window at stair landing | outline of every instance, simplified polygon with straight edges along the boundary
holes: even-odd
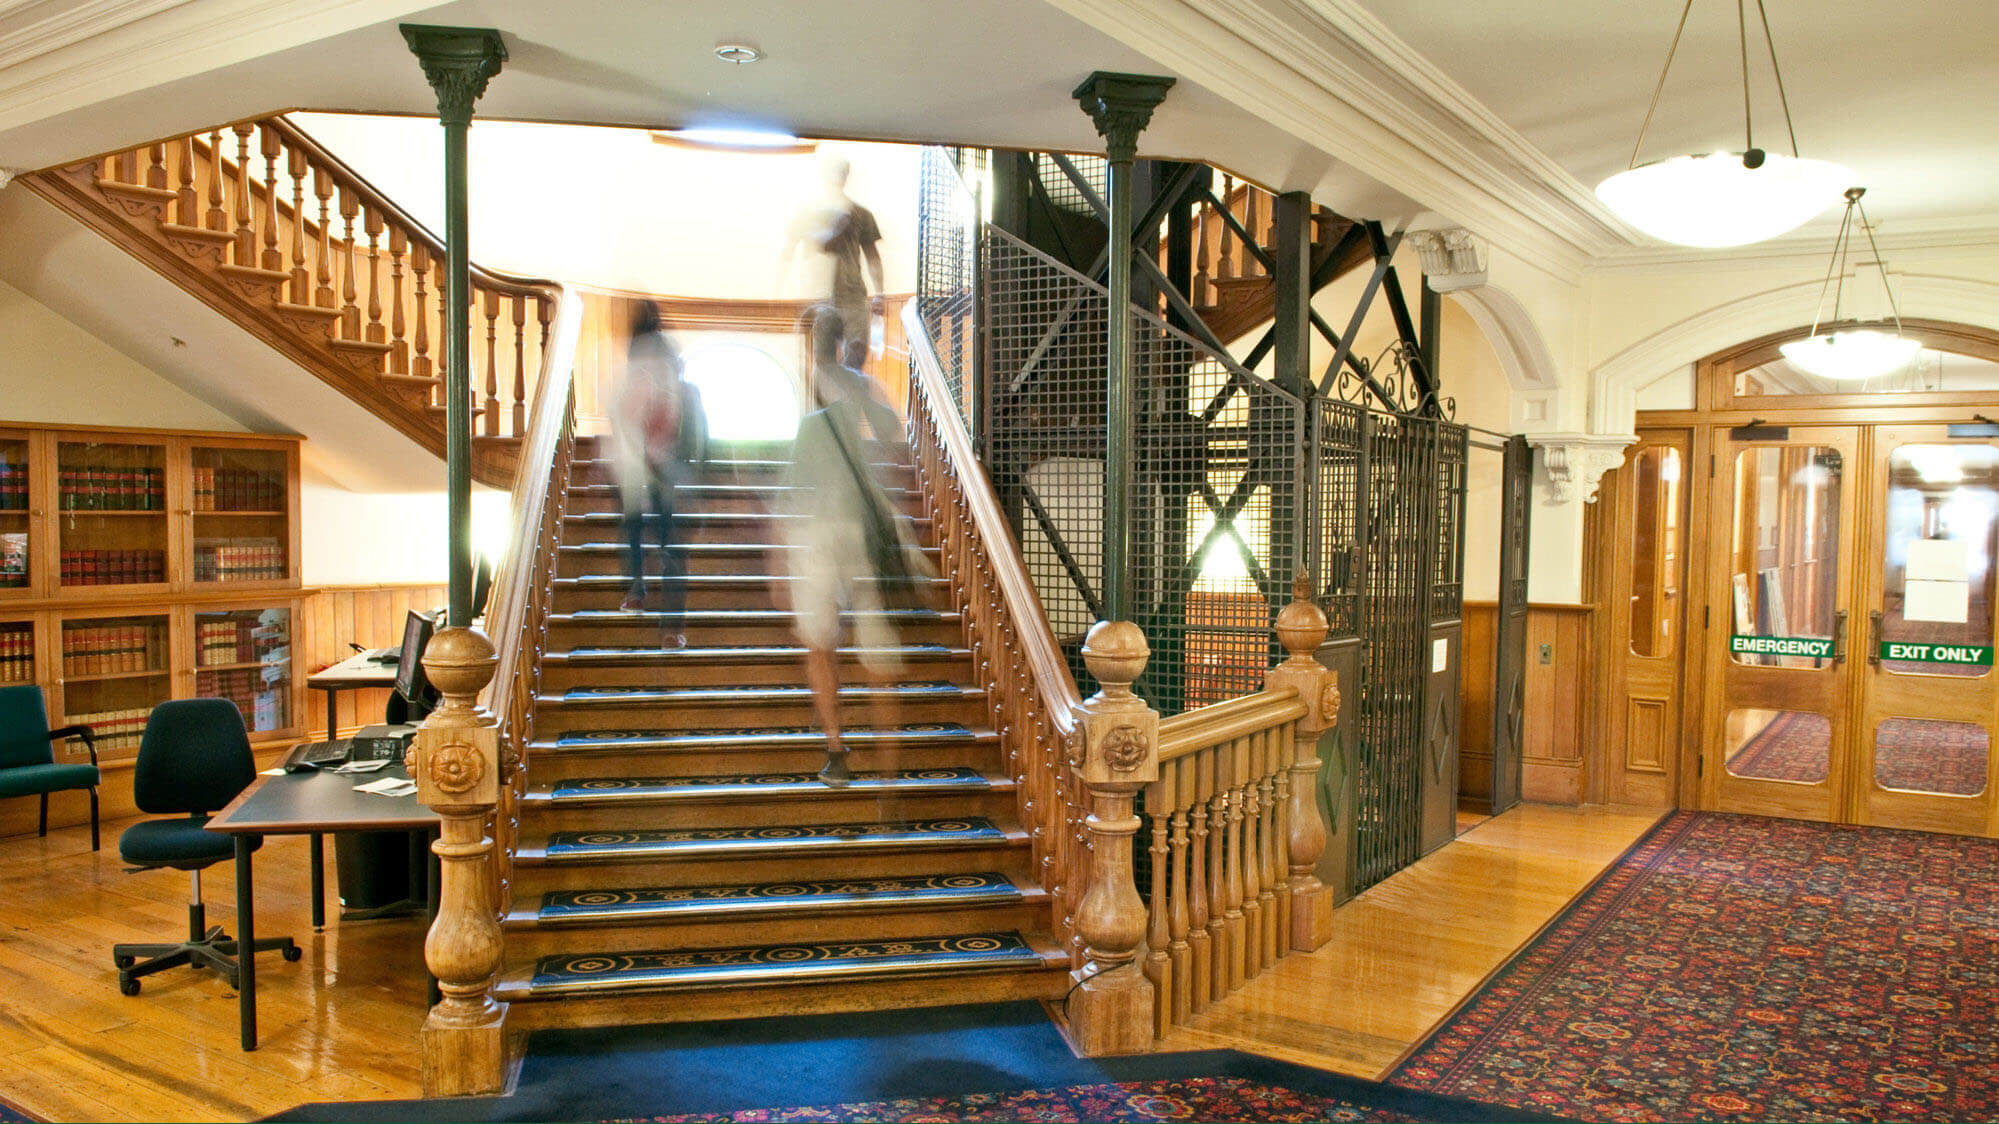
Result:
[[[801,399],[798,380],[792,365],[760,347],[744,343],[718,342],[695,343],[683,353],[684,377],[700,390],[711,441],[789,441],[796,435]]]

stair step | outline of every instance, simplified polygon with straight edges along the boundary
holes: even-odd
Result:
[[[809,703],[813,696],[809,688],[800,686],[754,684],[748,685],[675,688],[648,686],[576,686],[560,694],[537,696],[537,706],[602,707],[641,705],[771,705]],[[984,689],[946,682],[913,681],[887,685],[866,684],[842,686],[838,694],[843,702],[884,700],[898,702],[984,699]]]
[[[565,733],[556,738],[539,740],[530,745],[530,754],[626,753],[631,751],[798,748],[823,749],[826,740],[823,729],[811,726],[670,730],[590,730]],[[880,745],[912,746],[925,744],[971,746],[990,742],[994,736],[990,731],[978,731],[957,723],[919,723],[891,729],[861,728],[844,730],[842,740],[850,749]]]
[[[564,779],[524,794],[523,805],[535,807],[674,802],[713,802],[794,797],[822,798],[830,794],[981,794],[995,789],[994,780],[967,766],[930,769],[902,770],[892,773],[856,773],[850,786],[836,790],[826,785],[813,773],[775,773],[653,777],[589,777]]]
[[[549,833],[544,843],[520,847],[519,860],[553,862],[613,862],[623,860],[674,860],[753,857],[772,861],[789,855],[868,852],[888,849],[901,850],[959,849],[1005,845],[1010,835],[982,816],[912,821],[614,831],[558,831]]]
[[[791,610],[766,608],[744,609],[690,609],[678,614],[688,628],[705,625],[793,625],[797,615]],[[662,610],[583,609],[571,612],[553,613],[546,618],[550,625],[649,624],[661,627],[667,623],[667,614]],[[915,624],[958,623],[958,612],[927,609],[884,609],[865,611],[844,610],[841,614],[842,619],[850,620],[859,616],[885,617],[892,624]]]
[[[765,590],[773,583],[794,584],[800,580],[795,574],[736,573],[690,574],[670,579],[648,574],[647,584],[649,591],[669,582],[684,585],[691,589],[738,589]],[[554,588],[559,591],[586,592],[622,592],[630,586],[630,578],[622,574],[589,574],[555,578]],[[938,589],[949,588],[948,579],[932,578],[926,583]],[[880,580],[872,575],[863,575],[858,581],[872,583]]]
[[[530,970],[507,973],[497,989],[502,1000],[779,985],[812,982],[839,982],[914,976],[946,976],[973,973],[1035,970],[1050,967],[1052,954],[1038,949],[1019,933],[1004,932],[892,941],[847,942],[610,954],[583,953],[541,957]]]
[[[545,893],[537,906],[518,912],[509,920],[547,926],[622,923],[636,924],[691,919],[743,918],[860,912],[894,909],[927,909],[1019,903],[1027,899],[1020,887],[1000,872],[851,879],[600,890],[564,890]]]
[[[676,485],[676,496],[681,499],[703,500],[762,499],[771,500],[789,493],[803,490],[800,486],[771,482],[747,483],[716,481],[695,481]],[[597,483],[572,483],[568,490],[571,497],[620,499],[621,489],[615,482]],[[922,493],[912,486],[893,485],[883,488],[891,498],[919,499]]]

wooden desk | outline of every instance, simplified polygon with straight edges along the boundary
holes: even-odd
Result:
[[[328,741],[338,737],[335,702],[338,694],[343,690],[390,688],[394,687],[398,664],[394,663],[381,663],[368,659],[364,653],[358,653],[308,677],[307,687],[327,692]]]
[[[209,830],[234,835],[238,938],[238,948],[253,948],[252,838],[259,835],[308,834],[313,837],[314,927],[323,924],[323,879],[320,842],[325,833],[344,831],[436,829],[441,819],[415,796],[389,797],[354,791],[352,786],[387,777],[407,778],[407,771],[400,762],[367,774],[341,775],[329,770],[259,777],[206,825]],[[243,1050],[256,1049],[255,972],[254,955],[239,955],[239,1014]],[[433,864],[427,896],[429,909],[435,911],[436,883]]]

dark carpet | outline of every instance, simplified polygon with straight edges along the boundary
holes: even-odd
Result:
[[[33,1124],[40,1119],[26,1114],[5,1100],[0,1100],[0,1124]]]
[[[1378,1084],[1225,1050],[1111,1059],[1076,1059],[1037,1003],[576,1031],[543,1031],[531,1036],[516,1094],[509,1097],[309,1104],[270,1119],[306,1121],[429,1121],[796,1120],[807,1121],[1000,1120],[1072,1121],[1239,1120],[1438,1121],[1547,1120],[1548,1115]]]
[[[1999,841],[1706,813],[1679,813],[1661,823],[1477,992],[1387,1079],[1407,1087],[1596,1121],[1990,1121],[1999,1116]]]

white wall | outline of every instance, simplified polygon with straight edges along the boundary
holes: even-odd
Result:
[[[851,163],[848,194],[874,212],[882,228],[887,291],[913,291],[920,147],[824,140],[813,154],[783,155],[701,150],[655,142],[647,130],[475,121],[469,139],[472,260],[489,268],[582,284],[665,294],[737,298],[816,298],[808,276],[794,268],[780,285],[780,262],[793,215],[821,193],[823,159],[838,155]],[[430,119],[301,113],[292,120],[433,231],[442,229],[442,129]]]
[[[0,281],[0,420],[52,424],[125,426],[226,431],[241,431],[245,427],[11,286]]]
[[[338,486],[308,466],[301,480],[302,580],[308,586],[445,581],[447,574],[447,529],[445,496],[442,492],[394,493],[358,493]],[[508,493],[475,487],[472,497],[474,550],[498,560],[504,550],[509,530]]]

